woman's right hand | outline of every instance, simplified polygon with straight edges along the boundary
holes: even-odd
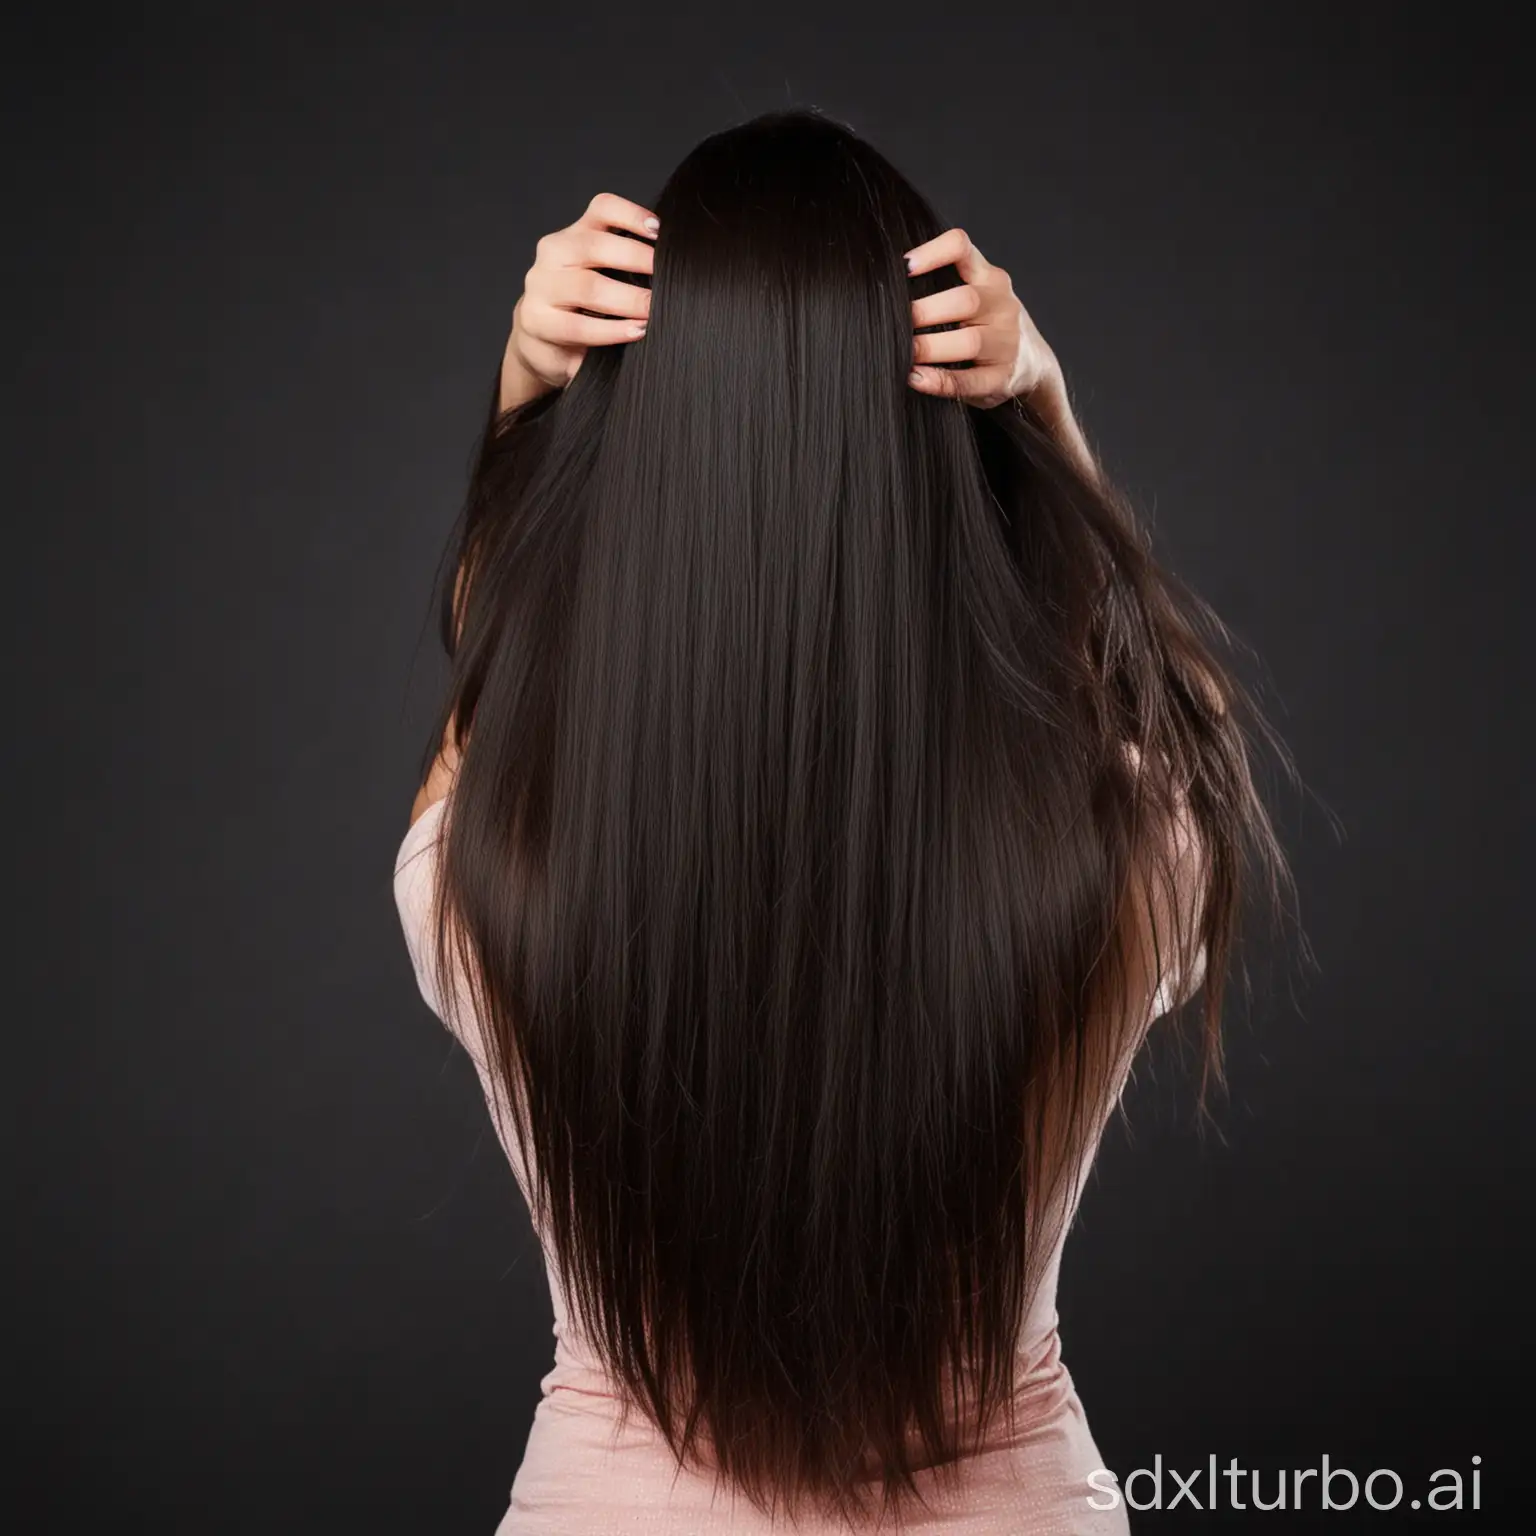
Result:
[[[644,335],[651,301],[650,289],[605,276],[597,268],[652,274],[658,219],[645,208],[613,194],[599,193],[576,222],[538,240],[534,263],[525,275],[524,290],[515,307],[502,369],[500,407],[504,412],[571,381],[589,346],[635,341]],[[614,232],[616,228],[631,231],[639,240]]]

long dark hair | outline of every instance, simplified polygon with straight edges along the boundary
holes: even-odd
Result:
[[[924,198],[871,146],[817,112],[776,113],[711,137],[686,157],[660,193],[649,334],[640,343],[591,349],[570,385],[491,422],[485,434],[441,614],[453,676],[432,743],[454,719],[463,751],[446,814],[435,918],[440,989],[479,1029],[569,1295],[609,1370],[688,1460],[792,1518],[807,1502],[852,1521],[916,1492],[915,1470],[951,1468],[1010,1400],[1021,1322],[1058,1238],[1071,1191],[1141,1038],[1158,978],[1199,979],[1206,1072],[1219,1075],[1218,1024],[1242,895],[1284,878],[1284,861],[1250,773],[1251,703],[1214,652],[1215,616],[1159,567],[1121,497],[1077,467],[1023,404],[979,410],[910,389],[911,300],[959,281],[952,270],[911,279],[902,254],[944,228]]]

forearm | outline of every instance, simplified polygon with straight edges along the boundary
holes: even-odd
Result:
[[[509,335],[501,366],[498,405],[501,413],[506,413],[550,391],[550,386],[531,372],[522,361],[515,348],[513,335]]]
[[[1100,484],[1101,471],[1072,410],[1063,374],[1059,366],[1053,367],[1042,382],[1028,397],[1030,405],[1058,445],[1092,485]]]

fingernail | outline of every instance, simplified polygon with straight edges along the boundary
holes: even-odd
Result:
[[[659,220],[654,217],[648,217],[643,222],[644,228],[651,233],[657,232],[659,228]]]
[[[646,321],[641,321],[634,324],[630,327],[631,334],[636,337],[642,336],[646,333],[647,325]]]
[[[915,264],[915,260],[913,254],[909,253],[904,258],[907,269],[910,275]]]
[[[909,382],[914,385],[921,385],[923,381],[923,374],[921,370],[913,370],[909,375]]]

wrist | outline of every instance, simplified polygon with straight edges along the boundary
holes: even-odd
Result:
[[[504,353],[500,378],[499,410],[506,413],[550,391],[553,387],[533,372],[523,360],[517,345],[515,329],[509,337]]]
[[[1037,414],[1054,429],[1072,416],[1063,371],[1053,352],[1049,353],[1032,387],[1027,390],[1024,396]]]

